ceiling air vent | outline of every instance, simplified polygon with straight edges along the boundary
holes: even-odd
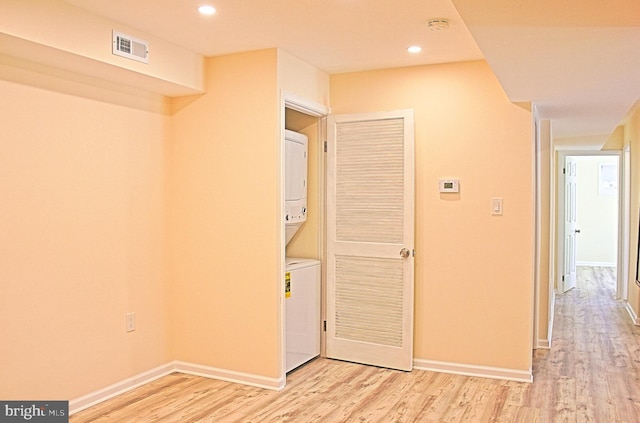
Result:
[[[112,51],[114,55],[117,55],[131,59],[145,63],[148,63],[148,42],[113,30],[113,41]]]

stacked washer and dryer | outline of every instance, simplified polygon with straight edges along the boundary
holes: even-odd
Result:
[[[286,372],[290,371],[312,359],[320,354],[320,262],[315,259],[287,257],[285,264],[285,330]],[[307,173],[308,139],[305,135],[289,130],[285,130],[285,225],[286,243],[287,245],[307,219]]]

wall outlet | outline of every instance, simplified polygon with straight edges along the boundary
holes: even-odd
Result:
[[[126,314],[126,331],[129,332],[135,331],[136,327],[135,316],[135,312],[131,312]]]

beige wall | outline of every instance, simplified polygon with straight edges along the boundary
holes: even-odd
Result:
[[[166,95],[181,95],[197,93],[203,90],[202,56],[158,37],[154,37],[118,23],[88,12],[62,1],[34,0],[3,0],[0,5],[0,53],[75,73],[75,78],[93,77],[112,82],[115,89],[119,85],[130,85],[134,87],[144,87]],[[112,54],[112,30],[118,31],[149,42],[149,60],[147,64]]]
[[[329,75],[319,69],[283,50],[277,49],[278,88],[286,93],[295,95],[309,101],[325,106],[329,106]]]
[[[602,148],[602,150],[622,150],[625,144],[624,141],[624,126],[619,124],[616,128],[608,138]]]
[[[72,399],[170,361],[165,217],[168,140],[168,116],[0,80],[0,124],[2,131],[0,146],[0,196],[3,203],[0,222],[0,291],[0,399]],[[125,329],[126,312],[136,312],[137,330],[129,334]]]
[[[636,107],[634,112],[630,114],[624,125],[624,135],[625,145],[630,145],[631,159],[631,187],[630,214],[630,232],[629,243],[630,247],[629,268],[629,280],[628,301],[636,316],[640,316],[640,289],[635,282],[636,274],[636,263],[638,251],[638,232],[637,228],[640,217],[640,189],[640,168],[634,164],[640,163],[640,107]]]
[[[617,265],[618,249],[618,207],[619,199],[618,190],[610,194],[601,194],[599,187],[599,165],[605,163],[618,166],[619,156],[577,156],[576,160],[577,164],[577,225],[581,231],[577,242],[576,257],[577,265]]]
[[[281,377],[279,315],[281,272],[281,248],[280,159],[279,97],[277,87],[277,49],[212,58],[207,61],[206,74],[207,92],[172,117],[171,184],[171,258],[173,351],[176,359],[213,367],[276,378]]]
[[[331,79],[331,106],[335,114],[411,108],[415,111],[416,169],[416,242],[415,341],[415,358],[529,371],[531,367],[533,280],[533,154],[531,113],[509,102],[487,64],[483,61],[335,75]],[[438,194],[438,178],[459,178],[460,195]],[[504,216],[491,216],[491,197],[503,197]]]

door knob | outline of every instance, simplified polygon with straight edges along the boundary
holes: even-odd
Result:
[[[410,251],[406,248],[402,248],[399,253],[402,258],[408,258],[410,254]]]
[[[579,229],[575,229],[575,233],[581,233],[581,230]]]

